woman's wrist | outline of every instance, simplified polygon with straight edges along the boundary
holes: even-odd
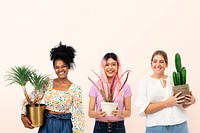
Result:
[[[119,117],[124,118],[124,116],[123,113],[124,115],[123,111],[119,111]]]
[[[100,112],[96,112],[96,118],[99,118],[100,116]]]
[[[26,117],[26,115],[25,114],[21,114],[21,118]]]

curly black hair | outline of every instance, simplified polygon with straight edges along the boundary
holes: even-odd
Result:
[[[52,48],[50,52],[50,58],[52,62],[53,60],[53,66],[55,65],[55,61],[59,59],[63,61],[66,65],[67,63],[68,68],[71,69],[71,68],[73,69],[75,65],[74,59],[76,55],[75,56],[76,50],[71,46],[67,46],[62,44],[62,42],[60,42],[60,44],[56,47]]]

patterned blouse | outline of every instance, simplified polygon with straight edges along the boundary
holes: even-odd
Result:
[[[33,91],[29,96],[32,102],[36,98],[36,94],[38,94],[38,99],[41,99],[37,102],[39,103],[44,100],[45,106],[46,104],[46,109],[49,110],[57,112],[67,112],[65,113],[71,112],[72,114],[73,133],[76,133],[83,132],[84,122],[84,117],[82,101],[82,92],[79,86],[72,84],[67,91],[65,91],[57,90],[53,89],[53,80],[50,80],[49,85],[45,92],[42,88],[39,92],[39,94],[37,91]],[[25,99],[22,103],[22,114],[26,114],[26,106],[28,103]]]

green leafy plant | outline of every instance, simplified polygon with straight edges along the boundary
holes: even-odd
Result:
[[[182,85],[186,84],[186,72],[187,72],[185,67],[182,67],[181,58],[180,54],[178,53],[176,53],[175,56],[175,61],[176,73],[174,70],[173,74],[173,78],[174,86]]]
[[[89,76],[88,78],[95,86],[100,93],[103,98],[105,102],[112,102],[114,101],[116,97],[112,97],[114,96],[114,92],[116,85],[116,84],[117,84],[121,82],[120,81],[125,74],[127,74],[125,79],[121,86],[120,87],[119,91],[117,92],[120,93],[120,92],[124,86],[128,79],[129,73],[132,71],[128,70],[126,71],[119,77],[118,81],[117,78],[116,80],[116,75],[114,76],[110,85],[109,87],[109,84],[107,82],[103,82],[99,75],[94,71],[92,70],[98,78],[100,83],[102,84],[100,85],[104,88],[99,88],[99,87]],[[105,90],[104,86],[108,87]],[[115,79],[116,81],[117,80],[117,81],[115,85],[114,82],[115,84]]]
[[[48,75],[45,75],[37,74],[35,69],[34,69],[29,66],[21,65],[23,66],[16,66],[10,69],[9,70],[5,76],[6,77],[6,81],[10,81],[11,82],[7,85],[17,84],[21,86],[23,90],[24,94],[25,97],[29,104],[34,104],[39,100],[37,96],[36,97],[32,102],[31,100],[27,93],[26,86],[29,81],[34,88],[34,92],[35,90],[37,95],[38,94],[40,89],[41,89],[46,85],[48,84]]]
[[[33,87],[37,90],[41,89],[43,86],[48,84],[48,80],[46,79],[48,79],[48,75],[43,75],[35,73],[37,72],[32,72],[31,77],[29,80]]]

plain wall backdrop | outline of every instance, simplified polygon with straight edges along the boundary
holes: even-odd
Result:
[[[117,0],[63,0],[56,1],[52,0],[44,0],[36,1],[22,0],[18,1],[12,0],[1,0],[0,3],[0,89],[0,133],[36,133],[38,128],[32,130],[24,128],[20,118],[21,106],[21,102],[24,98],[21,87],[17,85],[7,86],[8,82],[6,82],[4,76],[10,67],[21,65],[30,65],[37,69],[40,73],[47,74],[51,74],[56,77],[49,57],[49,53],[52,47],[57,46],[61,40],[65,44],[73,46],[77,50],[76,63],[76,68],[69,73],[69,79],[75,83],[80,85],[83,91],[83,99],[86,125],[85,129],[85,133],[91,133],[93,128],[94,120],[87,116],[89,100],[88,94],[91,83],[87,78],[92,69],[99,73],[99,68],[100,62],[104,54],[108,52],[115,52],[119,57],[122,63],[122,70],[130,69],[132,72],[128,81],[132,88],[132,113],[131,117],[125,120],[126,124],[127,133],[143,133],[145,130],[145,118],[138,116],[137,111],[134,104],[139,80],[152,74],[150,63],[151,56],[154,51],[160,49],[164,50],[168,54],[169,60],[169,65],[165,74],[171,75],[175,69],[174,64],[174,56],[177,51],[181,54],[183,64],[186,68],[188,72],[187,81],[197,101],[194,105],[186,109],[188,113],[189,120],[188,121],[191,133],[198,133],[200,128],[198,122],[200,117],[199,114],[200,108],[199,103],[200,97],[199,86],[200,64],[199,60],[200,42],[200,2],[197,0],[188,1],[184,0],[179,1],[175,0]],[[29,85],[27,88],[29,92],[33,89]]]

